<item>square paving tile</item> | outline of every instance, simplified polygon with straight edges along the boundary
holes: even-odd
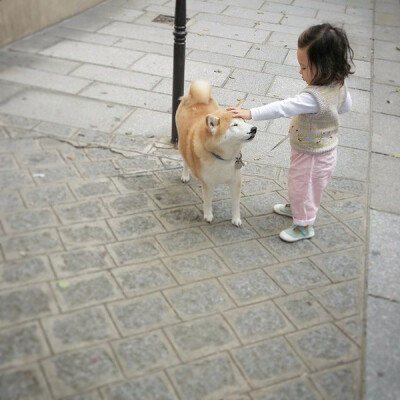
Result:
[[[23,170],[24,171],[18,171],[8,170],[0,172],[0,190],[11,189],[15,189],[26,186],[26,187],[30,187],[34,186],[32,179],[27,171]],[[11,151],[11,149],[8,150]]]
[[[46,357],[50,355],[50,351],[41,328],[38,322],[33,322],[22,326],[14,327],[0,331],[0,368],[9,368],[14,366],[23,365]]]
[[[107,246],[111,254],[117,265],[140,263],[146,261],[161,257],[165,255],[159,244],[152,238],[147,239],[139,240],[131,240],[113,244]]]
[[[263,73],[244,70],[236,69],[234,74],[230,75],[230,79],[225,86],[225,88],[236,90],[249,92],[260,95],[265,95],[274,77],[271,75]],[[262,82],[262,85],[259,83]]]
[[[64,396],[76,394],[82,391],[86,391],[121,379],[122,375],[110,348],[106,345],[88,349],[83,349],[75,352],[63,353],[47,359],[42,363],[44,370],[54,394],[57,398]]]
[[[258,217],[246,218],[250,224],[257,232],[261,237],[264,237],[274,235],[278,235],[283,230],[288,228],[291,223],[291,219],[284,216],[279,215],[275,213]]]
[[[364,266],[365,258],[362,247],[358,247],[358,248],[314,256],[310,258],[333,282],[338,282],[355,278],[362,277],[364,273]]]
[[[319,248],[325,252],[355,247],[363,243],[353,232],[351,232],[348,228],[341,224],[334,224],[332,225],[320,227],[316,230],[316,234],[312,240]]]
[[[141,238],[143,237],[165,232],[165,230],[158,220],[154,217],[152,213],[143,213],[130,216],[125,216],[123,217],[110,219],[107,221],[118,240]]]
[[[204,221],[202,212],[198,208],[194,206],[185,206],[174,209],[160,210],[155,212],[155,214],[165,227],[169,231],[170,231],[192,227],[205,224],[206,222]]]
[[[244,176],[242,180],[242,193],[246,196],[251,196],[253,195],[269,193],[276,190],[280,190],[282,188],[275,181],[267,179],[260,178],[258,177]]]
[[[53,150],[51,151],[28,152],[21,154],[17,154],[17,158],[22,167],[25,168],[37,166],[43,166],[51,164],[59,165],[63,164],[57,152]]]
[[[69,185],[78,198],[82,198],[97,197],[107,195],[118,194],[118,191],[112,181],[106,178],[97,178],[99,179],[82,180],[78,180],[70,181]]]
[[[110,177],[119,175],[121,172],[116,164],[113,160],[97,160],[99,161],[81,162],[76,163],[76,166],[79,171],[81,176],[85,178],[94,178],[103,176]]]
[[[12,210],[21,209],[23,208],[23,204],[21,198],[17,192],[7,191],[2,191],[0,194],[0,207],[3,209]],[[32,205],[34,205],[29,201],[27,201],[27,204]],[[25,191],[21,189],[22,195],[23,195]]]
[[[173,368],[168,371],[171,378],[175,384],[182,399],[189,400],[198,400],[210,398],[228,398],[230,395],[239,391],[246,391],[248,387],[245,381],[228,355],[223,353]]]
[[[296,291],[308,289],[317,286],[325,285],[330,283],[329,279],[316,268],[307,258],[303,260],[294,261],[276,266],[268,267],[266,271],[286,292],[291,293]]]
[[[90,201],[79,202],[75,202],[71,205],[72,204],[58,206],[58,205],[54,207],[55,210],[62,223],[66,224],[70,223],[88,221],[98,219],[102,219],[110,215],[99,200],[88,200]]]
[[[318,212],[314,225],[316,228],[323,225],[332,224],[337,222],[337,218],[335,217],[322,206],[321,206],[318,211]]]
[[[120,176],[112,178],[113,181],[122,193],[135,192],[141,192],[145,190],[158,188],[164,186],[154,174],[146,174],[140,174],[133,176]]]
[[[77,177],[77,173],[75,169],[71,166],[67,165],[68,166],[63,166],[31,167],[30,170],[35,180],[39,184],[43,184],[64,182]]]
[[[280,168],[274,167],[275,166],[257,164],[253,163],[249,163],[243,171],[243,175],[246,176],[246,175],[251,176],[258,176],[264,178],[273,179],[277,179],[280,171]]]
[[[64,352],[62,351],[81,348],[89,345],[93,345],[106,340],[118,338],[119,336],[104,307],[93,307],[77,311],[72,313],[64,314],[42,319],[42,323],[54,353]]]
[[[169,302],[170,302],[178,314],[185,320],[192,319],[196,317],[202,316],[228,309],[233,307],[233,303],[229,298],[224,290],[216,280],[201,281],[202,282],[165,290],[164,293]]]
[[[101,247],[88,247],[84,249],[68,251],[69,252],[58,253],[50,256],[51,262],[58,278],[73,276],[89,272],[96,272],[113,267],[114,265],[110,256],[104,247],[100,246]]]
[[[139,58],[140,58],[142,54],[138,52],[124,49],[120,49],[111,47],[67,40],[64,40],[49,47],[41,52],[41,54],[57,58],[59,57],[84,62],[122,68],[126,68]]]
[[[327,190],[334,189],[340,192],[347,193],[360,196],[361,195],[366,194],[367,190],[367,186],[365,182],[339,177],[334,176],[331,180],[328,186]]]
[[[337,364],[341,362],[356,360],[360,355],[359,348],[338,329],[331,324],[323,324],[297,333],[289,334],[287,337],[297,351],[311,369],[315,371]]]
[[[343,319],[336,322],[336,325],[341,329],[352,339],[361,347],[363,342],[364,334],[364,325],[365,321],[364,312],[362,314]]]
[[[319,305],[318,301],[307,292],[299,292],[288,296],[283,296],[276,299],[274,301],[280,308],[294,325],[301,329],[329,321],[333,318]]]
[[[177,168],[177,169],[168,170],[164,171],[160,171],[155,173],[158,178],[163,182],[165,186],[172,185],[182,185],[181,178],[182,173],[182,169],[181,168]],[[177,154],[177,157],[181,157],[180,155],[178,156]]]
[[[260,243],[264,245],[279,261],[285,261],[298,259],[321,253],[317,246],[313,243],[313,239],[309,240],[304,240],[292,243],[288,243],[281,240],[278,235],[266,238],[260,239]]]
[[[314,289],[311,292],[326,309],[336,318],[341,318],[362,313],[363,305],[364,303],[363,298],[364,286],[362,282],[358,280],[354,281],[351,281],[339,283],[322,288]]]
[[[112,345],[124,372],[127,377],[139,375],[170,366],[178,363],[178,359],[174,351],[164,335],[161,331],[152,331],[152,332],[130,338],[112,342]]]
[[[361,238],[363,242],[365,242],[367,237],[366,238],[367,230],[367,225],[368,221],[363,217],[359,218],[346,221],[345,224],[355,233]]]
[[[118,287],[109,274],[102,271],[101,273],[89,274],[57,281],[52,283],[53,290],[60,306],[63,311],[76,309],[105,302],[119,299],[123,296]]]
[[[296,330],[293,326],[272,302],[267,302],[259,304],[236,309],[223,313],[243,343],[250,343],[287,333]]]
[[[123,173],[131,173],[129,174],[138,173],[143,173],[151,171],[163,169],[162,164],[157,156],[155,157],[147,155],[136,155],[132,158],[119,160],[115,161],[117,165],[121,168]]]
[[[94,222],[86,222],[88,223],[70,225],[66,227],[59,228],[61,238],[67,249],[71,249],[88,246],[92,246],[112,242],[115,240],[111,231],[106,222],[101,220]]]
[[[360,377],[361,373],[360,368],[360,362],[348,364],[326,371],[322,371],[313,375],[312,380],[327,400],[351,400],[360,398],[361,395],[360,390]]]
[[[176,232],[161,234],[155,236],[169,255],[175,255],[197,250],[206,249],[204,248],[212,247],[212,243],[207,237],[200,229],[196,228],[187,228],[189,229],[181,230]]]
[[[175,280],[165,266],[160,260],[156,260],[144,264],[128,266],[114,269],[111,271],[123,291],[127,297],[142,295],[151,292],[178,285]]]
[[[361,198],[354,198],[350,199],[339,200],[334,202],[324,202],[324,208],[325,208],[337,217],[343,221],[350,219],[353,219],[357,217],[363,217],[366,213],[366,209],[365,200]]]
[[[217,245],[219,245],[242,241],[256,238],[258,235],[253,230],[246,222],[242,221],[242,226],[240,227],[235,226],[229,221],[217,224],[212,224],[205,226],[201,228]]]
[[[43,256],[38,256],[33,258],[25,258],[7,262],[0,263],[0,289],[16,287],[21,284],[41,282],[42,281],[48,281],[54,279],[54,274],[51,268],[47,257]]]
[[[266,266],[277,263],[277,259],[255,240],[249,240],[251,241],[239,242],[234,244],[218,247],[215,250],[224,260],[228,266],[236,272]]]
[[[181,321],[171,307],[160,293],[157,293],[133,299],[110,303],[107,306],[113,319],[122,335],[126,336],[150,330]]]
[[[175,325],[164,329],[168,337],[173,344],[182,359],[187,361],[217,352],[221,352],[230,348],[238,346],[239,342],[233,332],[231,328],[220,315],[198,319],[188,322]]]
[[[216,186],[213,190],[213,195],[212,197],[214,202],[217,201],[225,199],[229,199],[231,198],[229,185],[225,184],[221,184]],[[202,187],[201,183],[197,180],[192,180],[194,181],[190,183],[190,187],[196,192],[199,197],[199,198],[203,199],[202,191]]]
[[[282,384],[274,385],[266,389],[259,390],[252,393],[253,399],[258,400],[322,400],[322,398],[313,387],[309,380],[305,379],[297,379],[286,382]]]
[[[167,377],[163,373],[153,375],[149,375],[135,379],[131,379],[110,385],[101,389],[104,400],[152,400],[156,399],[169,400],[178,400],[173,388]]]
[[[104,197],[103,200],[111,214],[115,217],[123,215],[128,215],[145,211],[150,210],[154,210],[158,208],[155,205],[146,194],[141,192],[134,193],[112,197]]]
[[[245,346],[232,351],[233,355],[252,387],[256,388],[265,386],[281,380],[290,378],[302,375],[306,370],[305,366],[288,344],[282,337],[265,341],[252,345]]]
[[[236,274],[225,277],[221,277],[220,280],[228,292],[230,294],[237,304],[242,305],[249,304],[279,296],[283,294],[283,291],[260,269]]]
[[[285,203],[286,201],[276,192],[272,192],[272,193],[253,196],[246,197],[242,199],[242,203],[249,209],[254,216],[262,215],[274,212],[273,211],[273,206],[278,203]]]
[[[211,278],[230,273],[230,271],[219,259],[212,250],[205,250],[203,251],[177,256],[165,259],[164,261],[177,280],[181,284],[195,281],[207,278]]]
[[[52,399],[48,390],[46,382],[40,367],[38,364],[32,364],[14,369],[8,369],[0,372],[0,392],[5,399],[31,398],[33,400],[48,400]]]
[[[7,213],[2,220],[3,226],[6,232],[12,233],[16,233],[20,232],[25,233],[37,229],[41,229],[47,227],[53,227],[57,225],[57,221],[55,216],[52,210],[48,209],[38,209],[34,210],[21,211],[14,213]]]
[[[51,315],[58,312],[58,308],[53,296],[47,284],[42,283],[0,292],[0,321],[3,328],[13,324]]]
[[[30,256],[43,253],[47,253],[53,251],[62,250],[62,246],[55,229],[47,229],[45,230],[35,231],[35,233],[30,233],[22,235],[3,237],[2,244],[2,248],[6,258],[10,260],[23,257],[21,256]]]
[[[192,204],[200,203],[201,199],[188,187],[183,185],[170,186],[166,188],[151,190],[148,191],[148,193],[156,204],[161,208],[166,208]]]

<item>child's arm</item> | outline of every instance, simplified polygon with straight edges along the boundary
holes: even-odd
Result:
[[[249,110],[244,109],[235,107],[229,107],[225,110],[232,112],[235,119],[236,118],[240,118],[245,120],[249,120],[252,119],[251,111]]]
[[[266,120],[284,117],[290,117],[299,114],[317,113],[319,109],[315,98],[309,93],[302,93],[297,96],[280,101],[276,101],[265,105],[247,110],[233,107],[227,108],[227,111],[231,111],[236,119],[237,118],[259,120]]]

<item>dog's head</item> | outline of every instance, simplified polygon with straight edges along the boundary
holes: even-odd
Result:
[[[240,144],[251,141],[256,136],[257,128],[247,123],[243,120],[238,118],[233,118],[231,113],[219,110],[206,116],[206,122],[209,136],[213,142],[217,142],[221,145],[225,143],[228,144]]]

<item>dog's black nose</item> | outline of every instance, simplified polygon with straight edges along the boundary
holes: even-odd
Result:
[[[257,130],[258,129],[254,126],[252,126],[250,130],[251,131],[247,133],[249,136],[250,137],[246,140],[251,140],[255,137]]]

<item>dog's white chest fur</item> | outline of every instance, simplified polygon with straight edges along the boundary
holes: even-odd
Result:
[[[238,175],[240,175],[240,170],[235,168],[235,163],[236,159],[230,160],[220,160],[216,158],[209,161],[205,161],[202,166],[202,177],[205,182],[213,186],[221,184],[230,183],[236,180]]]

